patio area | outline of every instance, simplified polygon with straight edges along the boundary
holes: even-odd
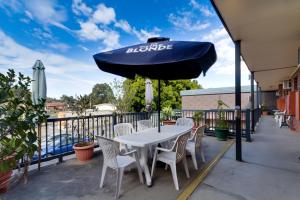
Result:
[[[12,185],[9,191],[3,195],[3,199],[11,200],[16,199],[32,199],[92,199],[114,199],[116,184],[116,174],[113,170],[109,170],[104,181],[104,188],[100,189],[99,184],[102,165],[102,155],[100,154],[93,158],[93,160],[84,164],[80,163],[73,157],[61,164],[52,164],[47,166],[43,166],[40,171],[32,170],[29,175],[29,180],[27,185],[19,184]],[[153,187],[148,187],[144,184],[139,184],[138,175],[135,169],[124,173],[120,199],[161,199],[168,200],[175,199],[198,174],[205,165],[201,160],[200,155],[197,155],[199,170],[195,170],[190,156],[187,160],[191,178],[187,180],[182,163],[179,163],[177,170],[180,190],[178,192],[174,186],[170,169],[166,170],[162,167],[157,167],[153,180]],[[215,137],[205,136],[203,139],[204,150],[206,159],[207,164],[229,143],[218,141]]]
[[[290,131],[287,127],[279,128],[274,119],[270,116],[263,116],[261,120],[256,132],[252,137],[253,143],[243,143],[243,152],[244,162],[237,162],[235,159],[235,148],[233,145],[231,148],[218,163],[218,164],[205,179],[202,185],[195,190],[190,199],[194,199],[209,200],[207,199],[222,200],[226,199],[235,200],[260,200],[265,199],[280,200],[284,199],[293,200],[298,200],[300,195],[300,160],[298,159],[300,155],[300,136],[298,132]]]

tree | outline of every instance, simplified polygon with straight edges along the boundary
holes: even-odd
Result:
[[[131,85],[129,81],[125,81],[123,82],[115,79],[112,84],[111,84],[114,91],[115,97],[115,98],[113,101],[113,102],[116,107],[118,112],[123,113],[133,111],[131,106],[134,98],[136,94],[136,89],[131,87]]]
[[[87,110],[90,106],[90,99],[88,95],[80,95],[76,97],[76,100],[74,105],[74,109],[78,117],[83,116],[87,115],[86,114],[86,108]]]
[[[90,95],[91,101],[92,99],[92,104],[95,105],[104,103],[108,103],[113,101],[115,97],[114,96],[113,91],[109,84],[105,83],[101,84],[97,84],[93,87],[92,92]]]
[[[173,109],[181,109],[181,100],[180,91],[185,90],[196,89],[200,89],[203,87],[195,80],[161,80],[161,108],[167,107],[171,107]],[[145,78],[138,76],[133,80],[127,79],[124,81],[124,85],[130,90],[134,91],[134,95],[131,101],[127,102],[131,105],[130,106],[129,110],[137,112],[145,111]],[[158,80],[152,80],[153,92],[154,97],[152,105],[153,110],[157,110],[158,90]]]
[[[60,101],[66,104],[67,105],[69,110],[74,110],[75,102],[76,101],[74,97],[72,96],[63,95],[60,97]]]

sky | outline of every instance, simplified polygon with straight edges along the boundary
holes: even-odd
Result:
[[[38,58],[42,61],[46,68],[47,90],[47,96],[58,98],[64,94],[73,96],[83,94],[89,94],[96,83],[111,83],[115,78],[120,79],[122,78],[99,70],[92,57],[96,53],[145,42],[150,37],[161,36],[181,41],[207,41],[214,42],[218,58],[216,62],[205,75],[201,75],[196,79],[205,88],[234,86],[234,45],[215,12],[209,0],[154,0],[150,1],[132,0],[66,0],[62,1],[54,0],[0,0],[0,73],[6,73],[7,69],[12,68],[31,77],[33,65]],[[242,61],[242,85],[250,85],[249,72],[246,66]]]

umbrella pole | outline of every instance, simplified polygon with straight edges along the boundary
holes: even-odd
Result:
[[[160,79],[158,79],[158,132],[160,132]]]

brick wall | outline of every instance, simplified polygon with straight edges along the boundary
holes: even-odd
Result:
[[[235,105],[235,94],[213,94],[211,95],[204,95],[186,96],[182,96],[182,109],[209,109],[216,109],[217,107],[217,101],[220,99],[224,101],[230,108],[234,109]],[[250,98],[251,94],[249,93],[242,93],[241,97],[242,97],[241,105],[242,109],[250,108]]]

